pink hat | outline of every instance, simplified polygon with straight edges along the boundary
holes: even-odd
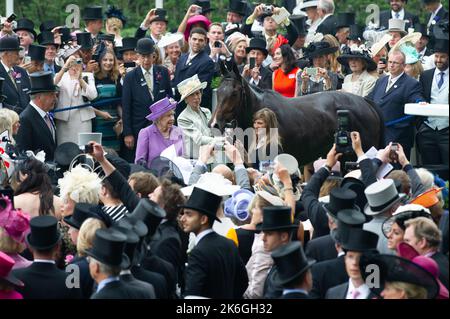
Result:
[[[209,26],[211,25],[211,21],[209,19],[202,15],[196,15],[188,19],[185,31],[184,32],[184,37],[187,42],[188,39],[191,31],[192,25],[199,23],[201,23],[203,24],[206,31],[208,31]]]
[[[15,210],[11,209],[12,207],[11,202],[8,197],[2,196],[0,198],[0,227],[3,227],[8,235],[14,240],[19,243],[24,243],[26,235],[30,232],[30,216],[24,213],[20,210]]]
[[[13,259],[6,254],[2,252],[0,252],[0,278],[7,281],[16,286],[20,286],[20,287],[24,286],[23,282],[21,281],[12,274],[12,270],[15,263]]]
[[[169,111],[170,111],[176,108],[177,104],[177,102],[166,97],[156,102],[150,106],[150,108],[151,114],[145,117],[150,121],[154,121],[156,120]]]

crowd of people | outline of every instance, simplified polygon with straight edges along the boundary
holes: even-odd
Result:
[[[168,31],[168,12],[160,8],[150,9],[132,38],[120,35],[127,18],[116,7],[89,6],[83,9],[84,30],[73,30],[51,21],[42,22],[37,35],[35,22],[26,18],[2,20],[0,36],[0,182],[0,299],[173,299],[182,298],[247,299],[270,298],[301,299],[448,299],[448,117],[405,117],[404,104],[411,103],[448,104],[449,77],[448,14],[439,0],[423,0],[423,8],[429,12],[427,22],[407,11],[407,0],[389,0],[390,10],[380,12],[378,24],[357,25],[355,12],[335,12],[334,0],[285,1],[285,7],[230,0],[226,22],[211,21],[212,3],[208,0],[194,0],[176,30]],[[257,90],[273,90],[288,99],[327,91],[344,92],[368,98],[380,108],[385,124],[382,147],[374,157],[365,152],[359,131],[348,132],[356,167],[350,169],[334,144],[325,157],[302,168],[292,155],[282,153],[285,142],[277,133],[278,121],[272,106],[267,106],[251,116],[255,135],[249,143],[213,133],[213,89],[222,79],[224,63]],[[368,284],[373,266],[380,268],[379,286]],[[410,162],[415,140],[419,156],[417,169]],[[173,154],[172,161],[160,155],[170,150]],[[85,134],[93,138],[85,145],[81,141]],[[227,163],[218,161],[219,153],[227,157]]]

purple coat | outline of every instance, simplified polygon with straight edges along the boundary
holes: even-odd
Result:
[[[174,144],[176,149],[177,155],[182,157],[183,153],[183,136],[182,129],[178,128],[176,125],[171,128],[169,139],[165,139],[160,132],[156,125],[153,124],[149,126],[140,130],[138,137],[137,144],[135,163],[137,163],[142,159],[146,161],[148,167],[149,167],[153,159],[159,156],[163,150],[170,146]]]

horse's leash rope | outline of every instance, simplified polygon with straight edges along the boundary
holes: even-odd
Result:
[[[55,113],[67,111],[71,110],[84,108],[92,106],[93,107],[99,106],[112,103],[116,103],[120,101],[122,99],[120,98],[108,98],[110,99],[105,99],[95,102],[91,102],[84,104],[75,106],[67,107],[62,108],[54,110],[51,112],[49,112],[53,114]]]
[[[395,125],[395,124],[403,122],[408,120],[414,117],[415,116],[409,115],[405,115],[407,116],[404,116],[398,119],[392,120],[388,122],[385,123],[385,127],[389,127]]]

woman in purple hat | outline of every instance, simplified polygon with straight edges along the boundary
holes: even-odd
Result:
[[[136,152],[135,163],[145,164],[146,167],[150,167],[152,160],[160,155],[162,151],[174,144],[178,156],[183,156],[183,135],[182,130],[174,125],[175,118],[174,117],[177,102],[174,101],[166,97],[150,106],[151,114],[146,117],[148,120],[153,122],[153,124],[143,129],[139,132]]]

